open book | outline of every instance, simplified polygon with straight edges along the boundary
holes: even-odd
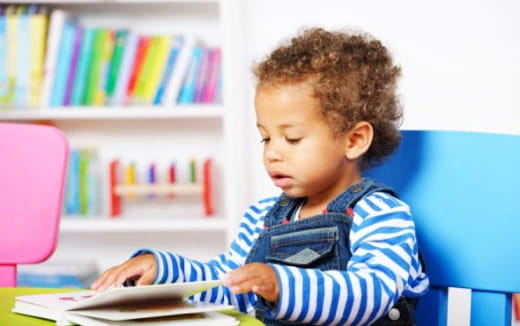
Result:
[[[86,325],[90,326],[133,325],[213,325],[217,326],[237,325],[238,321],[233,317],[217,312],[219,310],[233,308],[233,306],[201,302],[188,301],[187,298],[195,294],[212,288],[219,285],[220,281],[205,281],[117,288],[112,288],[104,292],[84,291],[20,296],[16,297],[13,312],[47,319],[55,320],[58,325]]]

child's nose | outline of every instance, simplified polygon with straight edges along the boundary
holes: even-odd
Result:
[[[264,151],[264,158],[269,162],[277,161],[281,160],[282,157],[280,151],[274,146],[271,145],[266,147]]]

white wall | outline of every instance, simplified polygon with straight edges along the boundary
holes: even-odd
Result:
[[[518,17],[520,2],[514,0],[496,1],[488,0],[458,1],[440,0],[427,2],[408,0],[381,1],[375,0],[356,1],[328,0],[313,1],[291,0],[248,0],[246,4],[245,30],[246,40],[246,58],[248,62],[261,59],[282,40],[292,36],[298,29],[308,26],[320,26],[328,28],[346,28],[366,31],[382,40],[393,53],[396,61],[403,68],[400,91],[405,112],[404,129],[437,129],[479,131],[520,134],[520,21]],[[253,107],[253,87],[249,86],[247,125],[251,127],[247,139],[251,152],[248,163],[251,171],[250,195],[252,200],[279,193],[267,177],[261,162],[261,146],[255,126]],[[469,293],[465,290],[453,289],[449,309],[449,325],[468,325],[469,311]]]
[[[245,29],[247,62],[261,59],[281,41],[291,37],[299,29],[306,26],[320,26],[330,28],[346,28],[366,31],[383,41],[392,52],[396,62],[403,68],[400,91],[405,113],[404,129],[441,129],[498,132],[520,134],[520,21],[518,17],[520,2],[513,0],[496,1],[492,0],[456,1],[442,0],[425,2],[409,0],[379,1],[374,0],[358,1],[332,0],[309,1],[295,0],[248,0],[245,6],[246,10]],[[255,128],[253,105],[253,90],[250,86],[247,124],[251,130],[247,138],[251,152],[249,164],[252,172],[251,200],[278,192],[267,178],[261,163],[259,137]]]

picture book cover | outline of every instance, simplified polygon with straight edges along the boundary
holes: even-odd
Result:
[[[68,321],[75,323],[85,318],[98,320],[99,325],[113,325],[115,321],[127,321],[168,316],[175,316],[199,314],[220,310],[233,308],[234,306],[210,303],[190,301],[186,299],[195,294],[212,288],[219,285],[220,281],[206,281],[177,283],[143,286],[112,288],[104,292],[86,291],[18,296],[15,301],[13,312],[57,321],[61,323]],[[85,323],[89,325],[94,323]]]

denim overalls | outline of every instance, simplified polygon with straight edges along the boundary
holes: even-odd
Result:
[[[392,189],[372,179],[364,178],[358,183],[352,185],[327,205],[327,211],[319,215],[288,223],[289,219],[302,202],[303,198],[291,198],[283,193],[274,206],[267,214],[265,218],[265,229],[260,235],[251,250],[247,258],[246,263],[258,262],[297,266],[304,268],[319,269],[323,271],[330,270],[346,270],[351,254],[349,248],[349,236],[353,215],[352,209],[358,200],[374,192],[387,192],[395,196]],[[377,321],[374,325],[413,325],[413,306],[401,297],[390,313]],[[267,325],[299,325],[296,323],[269,319],[268,304],[263,298],[259,296],[255,312],[257,318],[261,320]]]

